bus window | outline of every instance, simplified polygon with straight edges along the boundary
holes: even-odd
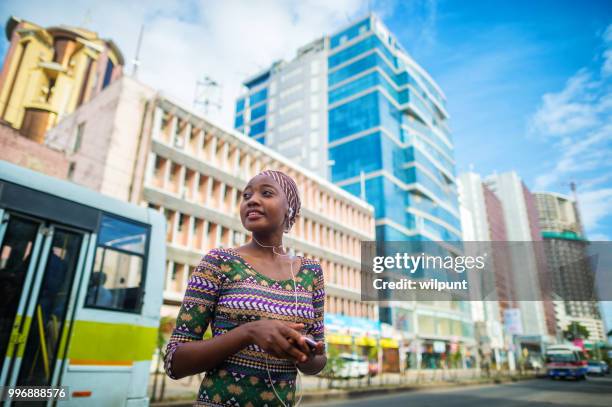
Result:
[[[88,286],[86,301],[86,307],[100,308],[131,312],[140,312],[143,292],[145,256],[148,231],[146,227],[108,216],[104,215],[101,222],[94,266]]]

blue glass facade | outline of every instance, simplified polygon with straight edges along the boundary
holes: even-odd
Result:
[[[374,205],[377,221],[377,238],[383,240],[461,240],[452,143],[446,124],[444,98],[437,88],[404,53],[391,35],[377,26],[371,16],[331,37],[328,61],[328,131],[330,159],[335,162],[331,172],[331,180],[353,194],[360,196],[360,172],[366,175],[365,189],[366,199]]]
[[[423,71],[407,55],[395,39],[371,16],[331,37],[328,61],[328,124],[329,158],[334,161],[331,171],[331,180],[355,196],[361,196],[361,172],[365,175],[365,199],[375,207],[376,229],[376,240],[384,241],[457,241],[454,247],[460,246],[461,232],[455,177],[454,149],[448,128],[444,97]],[[397,326],[398,308],[380,307],[380,320]],[[467,316],[465,310],[458,310],[457,319]]]
[[[267,85],[270,78],[270,72],[268,71],[244,83],[249,90],[248,95],[237,99],[235,109],[234,128],[241,132],[253,138],[263,144],[265,144],[266,120],[266,115],[268,112],[268,89]]]

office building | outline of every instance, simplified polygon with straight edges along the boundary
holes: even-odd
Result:
[[[546,257],[543,248],[538,215],[534,196],[514,171],[500,174],[492,174],[484,179],[485,186],[492,191],[501,203],[512,262],[512,284],[522,320],[522,335],[539,348],[544,342],[552,342],[556,332],[556,325],[554,315],[554,310],[548,283]]]
[[[592,336],[603,337],[603,326],[596,294],[595,277],[589,257],[588,250],[588,241],[584,234],[576,202],[572,198],[558,193],[540,192],[534,194],[536,201],[549,271],[552,281],[553,291],[561,298],[565,308],[563,313],[557,313],[557,325],[564,329],[570,319],[580,322],[584,318],[584,324],[594,329],[602,329]],[[598,320],[600,324],[592,322]]]

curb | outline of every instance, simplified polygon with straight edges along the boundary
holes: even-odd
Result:
[[[475,380],[448,382],[438,382],[429,384],[391,385],[379,387],[360,389],[333,389],[317,393],[304,394],[302,398],[302,403],[308,403],[343,400],[357,399],[370,396],[380,395],[429,389],[458,387],[465,386],[473,386],[489,384],[499,384],[516,382],[522,380],[529,380],[538,378],[535,375],[529,376],[494,378],[479,380]],[[151,402],[150,407],[186,407],[194,405],[194,400],[190,399],[186,400],[181,400],[157,402]]]

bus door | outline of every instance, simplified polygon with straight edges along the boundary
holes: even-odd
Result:
[[[0,355],[3,359],[0,386],[39,386],[58,385],[57,381],[66,350],[71,317],[75,306],[77,282],[82,275],[89,237],[88,233],[42,220],[0,210],[0,315]]]

